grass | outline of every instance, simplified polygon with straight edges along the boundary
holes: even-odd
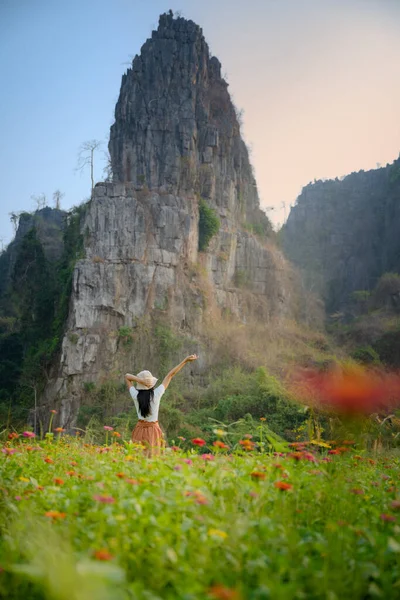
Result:
[[[13,598],[86,600],[94,598],[151,600],[162,599],[288,599],[398,598],[400,593],[399,492],[400,458],[395,454],[379,455],[373,458],[347,445],[338,450],[320,448],[311,453],[303,449],[279,455],[261,453],[248,441],[228,450],[212,447],[186,451],[169,449],[162,457],[146,460],[133,444],[116,443],[99,447],[71,437],[50,438],[40,442],[19,438],[5,443],[0,458],[0,598]]]

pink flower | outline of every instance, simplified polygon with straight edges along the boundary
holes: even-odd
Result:
[[[212,454],[208,454],[206,453],[201,455],[201,458],[206,461],[210,461],[214,460],[214,456]]]
[[[174,445],[175,446],[171,446],[171,449],[175,452],[180,451],[180,448],[179,447]]]
[[[15,500],[20,501],[22,500],[22,497],[18,495],[16,497],[15,495]]]
[[[193,463],[191,459],[185,459],[182,461],[189,465],[192,465]]]
[[[388,522],[392,522],[396,521],[396,518],[394,516],[384,513],[383,512],[380,516],[381,520]]]
[[[102,503],[106,503],[110,504],[115,503],[115,498],[112,497],[112,496],[108,496],[96,495],[92,497],[96,500]]]
[[[18,451],[14,448],[10,448],[7,447],[3,448],[2,449],[2,453],[9,455],[15,454]]]
[[[113,431],[113,427],[109,426],[105,426],[103,427],[105,431]]]
[[[35,437],[35,433],[28,431],[23,432],[23,437],[28,438],[33,438]]]
[[[180,471],[182,468],[182,466],[180,465],[175,465],[174,468],[175,471]]]

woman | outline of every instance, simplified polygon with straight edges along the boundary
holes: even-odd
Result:
[[[151,456],[160,453],[160,449],[163,445],[163,436],[162,431],[158,423],[158,416],[160,401],[171,380],[183,367],[186,363],[191,362],[197,359],[197,355],[190,355],[168,373],[161,384],[156,389],[155,386],[157,379],[148,371],[141,371],[137,376],[126,373],[125,380],[129,391],[134,402],[139,420],[132,434],[132,441],[136,443],[140,443],[146,446],[145,456]],[[135,389],[133,382],[137,384]]]

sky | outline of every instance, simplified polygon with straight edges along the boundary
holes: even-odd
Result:
[[[100,139],[106,148],[122,75],[158,23],[158,15],[172,8],[201,26],[213,54],[219,58],[235,105],[244,111],[242,133],[249,146],[258,184],[261,203],[276,226],[283,222],[302,187],[314,179],[339,177],[354,171],[371,169],[392,162],[400,153],[400,0],[222,0],[67,0],[0,0],[0,178],[0,250],[14,235],[9,213],[35,209],[34,196],[45,194],[51,206],[53,193],[57,188],[63,192],[62,207],[67,209],[84,201],[90,194],[90,172],[79,173],[75,171],[79,147],[85,140]],[[94,178],[103,180],[104,155],[98,152]]]

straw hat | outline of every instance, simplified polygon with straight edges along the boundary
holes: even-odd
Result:
[[[140,390],[144,390],[153,388],[158,380],[157,378],[153,377],[153,376],[150,371],[146,370],[144,370],[139,373],[135,376],[142,380],[146,381],[146,385],[143,385],[139,383],[136,384],[136,389]]]

